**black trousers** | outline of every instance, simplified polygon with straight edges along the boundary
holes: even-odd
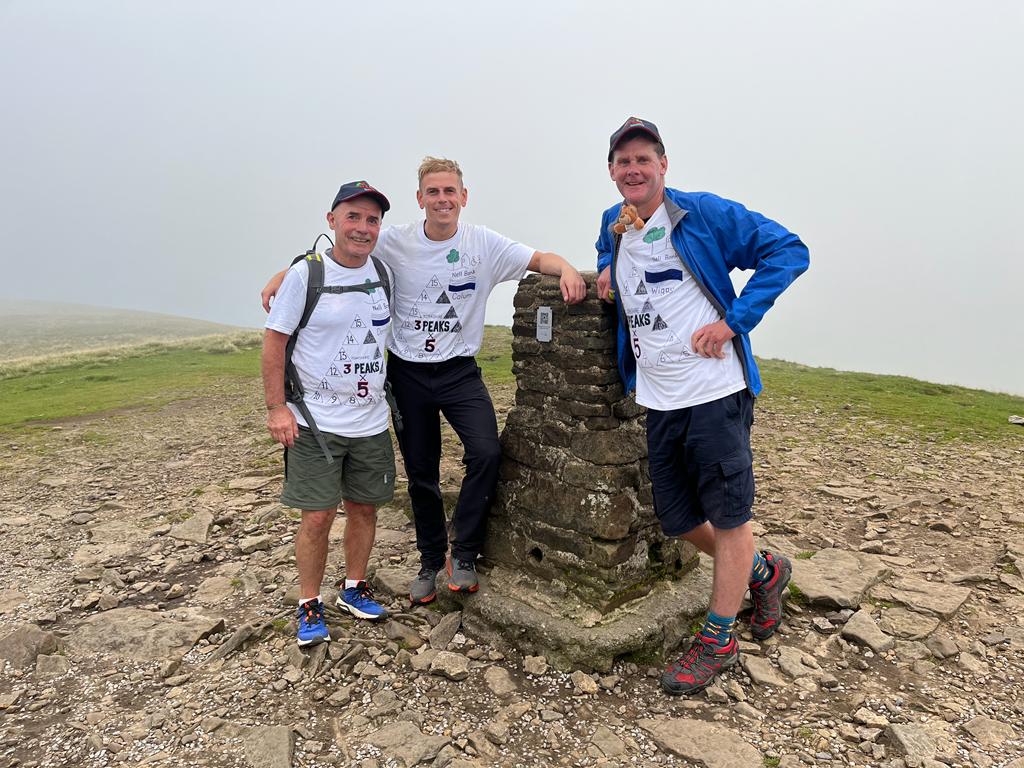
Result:
[[[441,430],[439,414],[443,414],[463,443],[465,474],[452,518],[452,558],[474,560],[483,546],[488,512],[494,498],[501,456],[495,411],[474,357],[458,357],[439,363],[417,363],[405,361],[392,354],[388,358],[388,377],[404,424],[399,443],[405,466],[416,529],[417,543],[422,565],[440,569],[444,564],[448,547],[448,536],[445,513],[440,487]]]

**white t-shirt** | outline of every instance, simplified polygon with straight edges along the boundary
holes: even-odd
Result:
[[[522,278],[535,249],[509,239],[481,226],[460,222],[456,234],[446,241],[432,241],[424,234],[424,222],[419,222],[382,229],[374,253],[388,264],[400,277],[393,296],[393,331],[388,348],[402,359],[413,362],[441,362],[457,356],[476,355],[482,343],[487,299],[493,288],[500,282]]]
[[[629,229],[622,237],[616,265],[618,296],[629,324],[631,346],[637,362],[636,401],[643,406],[662,411],[694,406],[721,398],[745,388],[742,366],[731,343],[725,344],[725,359],[701,357],[690,348],[691,336],[699,328],[722,319],[682,263],[671,243],[671,223],[663,203],[641,231]]]
[[[389,409],[383,393],[386,374],[385,347],[391,328],[389,304],[383,288],[376,288],[371,293],[357,291],[340,294],[323,293],[305,328],[300,331],[292,358],[298,372],[310,413],[321,431],[347,437],[361,437],[379,434],[388,428]],[[289,335],[295,330],[301,319],[305,304],[308,270],[304,261],[289,268],[264,327]],[[344,267],[322,253],[325,286],[346,286],[378,281],[378,274],[370,259],[360,268]],[[300,424],[308,427],[297,408],[289,402],[289,407]],[[394,292],[395,279],[389,274]]]

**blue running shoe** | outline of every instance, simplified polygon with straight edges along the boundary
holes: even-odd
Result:
[[[338,607],[346,610],[358,618],[376,621],[388,618],[388,611],[373,599],[372,591],[365,581],[359,581],[357,586],[339,591],[336,603]]]
[[[297,643],[299,647],[304,647],[330,641],[330,635],[324,617],[324,606],[321,601],[314,599],[299,605],[297,612],[298,625],[297,634]]]

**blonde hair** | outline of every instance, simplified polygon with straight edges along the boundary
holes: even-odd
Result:
[[[421,185],[424,176],[430,173],[443,172],[448,172],[455,173],[458,177],[460,184],[462,183],[463,175],[462,171],[457,162],[449,159],[426,156],[421,163],[418,169],[418,180]]]

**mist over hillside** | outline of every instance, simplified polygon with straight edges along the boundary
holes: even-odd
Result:
[[[146,341],[188,338],[239,331],[239,327],[184,317],[164,314],[69,303],[0,299],[0,360],[141,343]]]

